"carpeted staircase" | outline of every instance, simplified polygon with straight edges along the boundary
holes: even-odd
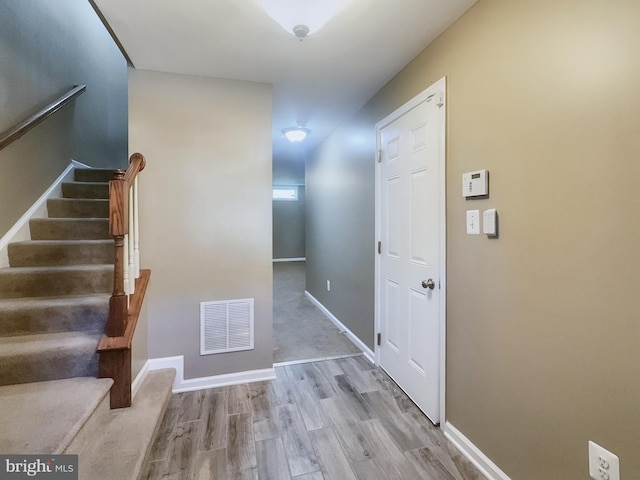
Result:
[[[97,345],[107,319],[109,298],[113,285],[114,240],[109,238],[108,215],[108,182],[113,176],[113,170],[75,169],[75,182],[62,183],[63,198],[48,199],[48,218],[34,219],[30,222],[31,240],[13,243],[8,246],[9,268],[0,269],[0,385],[7,385],[77,377],[97,377],[98,369]]]
[[[109,390],[113,382],[109,379],[98,379],[98,357],[96,349],[107,319],[109,298],[113,287],[114,241],[109,237],[108,214],[108,182],[113,176],[113,170],[75,169],[73,182],[62,183],[63,198],[48,199],[48,218],[30,220],[31,240],[8,245],[9,267],[0,269],[0,451],[4,454],[42,454],[71,453],[79,455],[79,478],[90,480],[137,478],[169,399],[175,370],[159,370],[147,373],[129,409],[109,410]]]

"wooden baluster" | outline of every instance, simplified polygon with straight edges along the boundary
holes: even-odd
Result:
[[[134,276],[136,279],[140,277],[140,259],[139,236],[139,226],[138,203],[138,177],[136,176],[133,186],[133,220],[134,218],[133,226],[134,248],[134,269],[135,273]]]
[[[134,210],[133,189],[133,185],[128,189],[129,201],[129,209],[128,242],[127,254],[128,256],[128,267],[127,272],[128,290],[127,292],[129,295],[135,292],[135,281],[136,277],[134,259]]]
[[[125,172],[117,169],[113,180],[109,182],[110,196],[109,208],[110,222],[110,234],[114,237],[115,251],[114,278],[114,288],[109,304],[109,318],[105,330],[105,334],[111,337],[124,335],[128,312],[128,298],[125,292],[124,275],[124,244],[128,219],[128,208],[126,204],[126,183],[124,179]]]
[[[130,291],[129,268],[129,257],[130,259],[129,250],[129,235],[125,235],[124,239],[123,258],[123,283],[125,292],[127,295],[131,293]]]

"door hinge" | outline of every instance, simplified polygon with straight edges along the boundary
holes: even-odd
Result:
[[[377,162],[380,163],[382,162],[382,151],[380,148],[377,152]]]
[[[378,247],[377,245],[378,254],[381,254],[381,241],[378,241]]]
[[[381,344],[381,333],[378,333],[377,336],[377,345],[380,346]]]

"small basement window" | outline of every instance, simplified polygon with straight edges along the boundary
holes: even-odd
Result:
[[[290,201],[298,201],[298,186],[273,186],[273,200]]]

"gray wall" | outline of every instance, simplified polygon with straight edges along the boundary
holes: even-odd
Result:
[[[130,141],[132,150],[143,152],[147,159],[147,166],[140,176],[140,222],[142,266],[153,271],[145,300],[148,311],[149,355],[153,358],[184,355],[186,379],[272,367],[272,202],[271,85],[137,70],[130,70]],[[199,302],[255,298],[255,350],[200,356]],[[251,141],[247,141],[247,132],[251,132]]]
[[[87,92],[55,115],[0,152],[0,236],[4,234],[47,188],[73,159],[94,166],[122,166],[127,164],[127,65],[123,57],[87,0],[0,0],[0,124],[0,131],[6,130],[58,97],[76,84],[87,84]]]
[[[273,259],[301,258],[305,257],[305,186],[298,186],[298,201],[285,201],[273,200]]]
[[[307,163],[306,178],[306,240],[307,264],[306,286],[308,291],[324,305],[346,326],[368,346],[373,349],[374,339],[374,307],[373,303],[374,287],[374,216],[373,205],[375,172],[374,167],[375,137],[373,129],[361,128],[357,125],[346,125],[330,136],[317,150]],[[349,140],[353,137],[370,140],[354,142]],[[331,292],[326,291],[327,279],[331,281]]]
[[[283,186],[296,185],[300,186],[299,195],[299,201],[273,201],[273,259],[292,258],[300,258],[305,257],[306,248],[305,241],[305,164],[306,160],[296,144],[289,144],[286,155],[277,156],[273,158],[272,176],[274,186]]]
[[[272,172],[274,185],[292,185],[305,183],[305,168],[306,158],[299,149],[297,144],[288,144],[289,151],[284,152],[285,154],[273,158]]]
[[[640,134],[640,3],[636,0],[618,0],[606,3],[595,0],[535,1],[481,0],[388,83],[348,125],[333,134],[310,164],[307,179],[308,241],[308,289],[341,319],[347,309],[371,312],[373,305],[373,135],[375,123],[446,74],[448,91],[447,118],[447,419],[514,480],[588,479],[587,442],[591,439],[620,456],[622,479],[640,478],[640,324],[637,310],[640,218],[633,209],[640,204]],[[497,207],[500,218],[500,239],[465,234],[465,210]],[[488,167],[491,177],[490,198],[465,202],[460,193],[461,173]],[[364,285],[339,295],[323,292],[325,278],[347,276],[358,271]],[[354,151],[345,139],[359,130],[370,137],[368,152]],[[359,319],[357,335],[373,336],[373,316]]]

